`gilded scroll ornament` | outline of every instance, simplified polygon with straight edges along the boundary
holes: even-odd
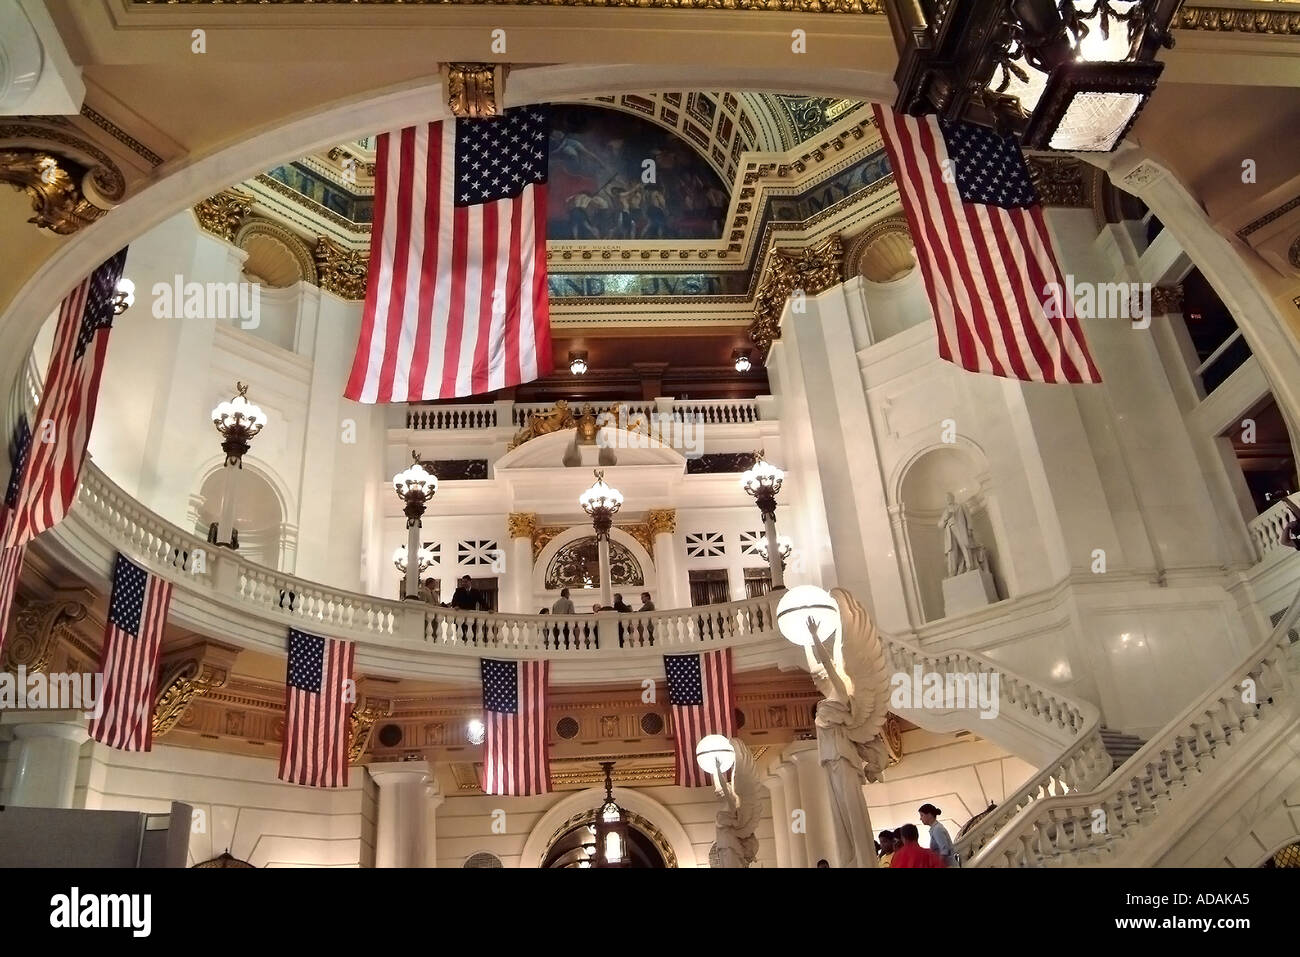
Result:
[[[359,301],[365,299],[369,260],[369,251],[365,249],[355,250],[347,248],[327,237],[321,236],[314,252],[319,283],[322,288],[344,299]]]
[[[22,665],[28,673],[45,672],[61,637],[71,636],[74,624],[83,620],[87,614],[86,606],[76,601],[56,600],[52,601],[24,601],[15,603],[11,630],[0,661],[0,669],[13,672]]]
[[[1084,162],[1073,157],[1026,156],[1029,172],[1043,206],[1056,207],[1090,208],[1092,204],[1089,167]]]
[[[354,765],[359,763],[368,743],[377,720],[392,713],[392,700],[374,699],[367,699],[364,705],[360,705],[353,710],[350,715],[349,763]]]
[[[101,218],[114,205],[95,184],[95,170],[87,170],[75,162],[46,151],[22,149],[0,150],[0,180],[28,194],[35,214],[27,222],[61,235],[72,234]]]
[[[531,541],[537,530],[537,517],[536,513],[520,512],[513,512],[508,515],[508,531],[510,539],[527,538]]]
[[[551,410],[531,413],[527,423],[507,446],[509,451],[536,437],[565,429],[576,427],[576,421],[567,400],[559,399]]]
[[[502,114],[501,102],[503,95],[505,68],[502,64],[480,63],[451,63],[446,66],[446,86],[449,108],[453,116],[460,118],[494,117]]]
[[[780,337],[780,320],[787,301],[797,289],[807,296],[816,295],[840,282],[843,245],[839,236],[833,236],[815,245],[798,251],[773,250],[768,259],[756,298],[755,317],[750,328],[751,339],[766,353],[773,342]]]
[[[227,668],[194,657],[177,663],[164,675],[155,704],[152,720],[152,731],[154,736],[162,736],[174,729],[181,720],[193,699],[220,688],[226,684],[229,674]]]
[[[236,234],[246,217],[250,215],[253,204],[253,197],[234,189],[227,189],[202,201],[193,208],[201,229],[232,243]]]
[[[646,524],[650,528],[652,535],[663,534],[675,534],[677,526],[676,512],[675,508],[659,508],[648,510]]]

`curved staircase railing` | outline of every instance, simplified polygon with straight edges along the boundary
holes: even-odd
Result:
[[[1294,705],[1295,679],[1291,676],[1287,658],[1294,653],[1288,632],[1300,617],[1300,593],[1266,639],[1253,649],[1226,679],[1188,707],[1106,779],[1101,788],[1053,796],[1024,807],[984,845],[982,854],[971,862],[976,866],[1029,866],[1113,863],[1139,832],[1152,825],[1166,806],[1228,751],[1253,738],[1262,721],[1276,711]]]

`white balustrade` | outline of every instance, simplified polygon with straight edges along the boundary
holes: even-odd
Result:
[[[495,428],[498,424],[496,406],[489,404],[411,405],[406,413],[406,428],[419,431],[436,430],[459,430]]]
[[[1249,522],[1248,528],[1260,561],[1264,560],[1274,553],[1283,554],[1289,553],[1290,549],[1283,545],[1282,540],[1286,526],[1292,521],[1292,514],[1286,505],[1288,501],[1300,508],[1300,493],[1296,493],[1276,502],[1265,511]]]

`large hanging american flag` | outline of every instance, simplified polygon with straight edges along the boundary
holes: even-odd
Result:
[[[30,450],[31,432],[25,415],[20,415],[14,429],[14,434],[9,444],[10,476],[3,503],[0,507],[0,543],[7,541],[7,528],[12,519],[27,456]],[[0,547],[0,653],[3,652],[10,612],[15,594],[25,552],[25,544]]]
[[[279,774],[280,779],[291,783],[315,787],[347,787],[351,706],[355,701],[355,685],[352,678],[355,653],[355,643],[321,637],[290,628],[287,668],[287,710]]]
[[[712,780],[699,766],[694,752],[700,739],[709,734],[721,734],[729,738],[736,735],[735,707],[730,648],[697,654],[665,655],[664,662],[673,721],[677,784],[686,787],[711,786]]]
[[[481,673],[485,719],[483,791],[488,795],[527,795],[550,792],[550,783],[546,709],[549,662],[543,660],[511,661],[481,659]]]
[[[1077,319],[1061,306],[1068,298],[1041,206],[1021,151],[1015,140],[974,124],[900,115],[878,104],[873,107],[897,182],[936,324],[941,357],[968,370],[1029,381],[1085,383],[1101,382]]]
[[[93,739],[116,749],[127,751],[150,751],[152,743],[152,720],[157,689],[159,654],[173,586],[119,553],[115,566],[109,610],[101,656],[101,669],[104,676],[101,704],[97,703],[98,716],[92,719],[88,732]]]
[[[366,299],[358,346],[345,397],[365,403],[415,401],[473,395],[534,380],[552,370],[545,242],[549,123],[546,107],[532,106],[508,110],[499,118],[447,120],[378,136],[374,219]]]
[[[5,546],[25,543],[63,519],[75,498],[93,421],[109,335],[114,316],[114,293],[123,273],[127,252],[124,248],[96,269],[62,301],[56,326],[53,349],[33,428],[34,438],[16,495],[13,516],[6,531]]]

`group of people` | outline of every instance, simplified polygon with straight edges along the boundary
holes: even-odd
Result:
[[[904,868],[939,868],[956,866],[956,857],[952,840],[946,829],[938,820],[941,810],[932,804],[926,803],[918,809],[921,821],[929,827],[930,840],[928,849],[919,845],[919,831],[916,825],[907,823],[894,830],[885,830],[880,833],[876,845],[879,867]],[[817,861],[817,868],[829,868],[829,862],[824,859]]]
[[[570,596],[570,591],[568,587],[561,589],[560,597],[553,603],[550,609],[544,608],[540,609],[539,614],[572,615],[577,614],[575,605]],[[634,610],[629,604],[625,602],[621,593],[616,593],[613,597],[613,604],[609,606],[603,606],[598,602],[593,604],[592,613],[598,613],[608,611],[623,613],[630,613]],[[635,611],[644,612],[654,611],[655,607],[649,592],[645,591],[640,594],[642,605]]]
[[[485,610],[485,604],[482,596],[473,586],[471,576],[464,575],[458,581],[450,602],[436,602],[437,584],[433,577],[426,578],[421,584],[418,591],[418,597],[429,604],[461,610]]]

